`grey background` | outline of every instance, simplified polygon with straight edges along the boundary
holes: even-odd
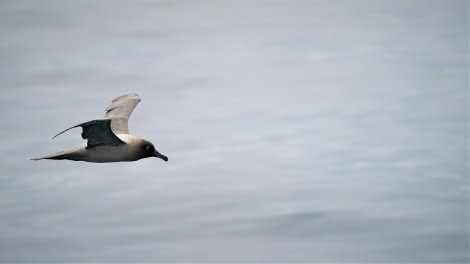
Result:
[[[468,1],[309,1],[0,1],[0,105],[2,112],[0,135],[0,262],[137,262],[141,261],[244,262],[468,262],[469,234],[468,165]],[[170,160],[147,159],[132,163],[99,164],[65,161],[32,161],[28,159],[82,144],[79,128],[51,140],[56,133],[78,123],[101,117],[112,99],[127,92],[136,92],[143,98],[130,119],[130,133],[150,140]]]

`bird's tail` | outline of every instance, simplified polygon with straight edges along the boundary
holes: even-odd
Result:
[[[76,147],[68,150],[62,151],[52,154],[41,157],[36,158],[32,158],[30,159],[35,161],[45,159],[62,160],[66,159],[71,160],[77,160],[78,156],[80,155],[78,151],[77,150],[81,149],[80,147]]]

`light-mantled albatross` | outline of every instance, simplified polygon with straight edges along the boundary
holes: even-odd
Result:
[[[136,93],[122,95],[113,100],[111,105],[106,109],[106,113],[103,119],[92,120],[69,128],[57,134],[53,138],[73,128],[82,127],[82,138],[87,139],[87,143],[81,145],[74,148],[38,158],[34,158],[31,160],[51,159],[60,160],[64,159],[78,161],[96,162],[100,163],[109,162],[134,161],[149,157],[158,157],[165,161],[169,161],[167,157],[157,151],[152,143],[144,139],[129,135],[128,124],[129,117],[136,106],[142,100]]]

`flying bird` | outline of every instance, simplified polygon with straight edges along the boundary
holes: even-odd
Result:
[[[107,108],[104,118],[89,121],[69,128],[57,134],[53,138],[73,128],[82,127],[82,138],[87,140],[87,142],[74,148],[38,158],[33,158],[32,160],[48,159],[82,161],[103,163],[108,162],[134,161],[149,157],[157,157],[165,161],[169,161],[167,157],[157,151],[152,143],[147,140],[129,134],[128,125],[128,121],[129,117],[136,106],[141,100],[137,94],[133,93],[120,96],[112,101],[111,105]]]

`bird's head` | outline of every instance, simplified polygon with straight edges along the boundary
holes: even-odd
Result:
[[[152,143],[146,140],[142,140],[139,147],[140,147],[142,155],[142,158],[152,157],[156,157],[161,159],[167,162],[168,161],[168,157],[162,154],[157,151]]]

